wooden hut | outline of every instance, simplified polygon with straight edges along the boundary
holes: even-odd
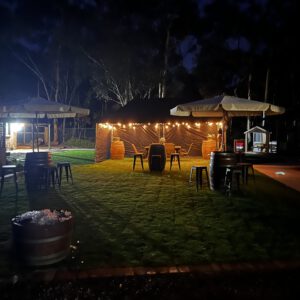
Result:
[[[245,152],[261,152],[268,153],[269,151],[270,136],[270,132],[262,127],[256,126],[244,132],[245,136]]]

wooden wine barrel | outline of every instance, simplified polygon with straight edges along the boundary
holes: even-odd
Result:
[[[31,266],[40,266],[54,264],[66,258],[70,251],[71,239],[73,224],[73,217],[67,220],[53,224],[46,225],[42,225],[31,223],[20,224],[14,219],[12,219],[12,223],[13,239],[17,257],[24,264]]]
[[[213,190],[220,190],[223,188],[226,169],[226,166],[231,166],[236,164],[237,162],[237,157],[236,153],[230,152],[223,152],[215,151],[210,153],[210,172],[209,176],[210,180],[210,188]]]
[[[155,144],[151,144],[149,149],[148,158],[149,170],[152,171],[158,171],[162,172],[164,170],[166,162],[166,153],[165,146],[162,144],[156,143],[158,144],[153,143]]]
[[[41,184],[42,176],[42,168],[40,167],[47,165],[51,163],[51,153],[49,152],[32,152],[30,153],[26,153],[24,168],[25,181],[27,190],[30,191],[38,189]]]
[[[110,152],[110,158],[113,159],[124,159],[125,153],[125,149],[124,142],[122,141],[113,141],[111,145]]]
[[[205,159],[210,159],[210,154],[212,151],[216,151],[216,140],[211,139],[209,140],[204,140],[202,144],[202,158]]]

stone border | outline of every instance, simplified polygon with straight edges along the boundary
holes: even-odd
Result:
[[[104,268],[98,268],[82,270],[59,270],[54,268],[43,269],[32,271],[31,273],[18,277],[16,281],[33,280],[37,282],[64,281],[70,281],[74,280],[116,277],[141,276],[150,276],[166,274],[178,274],[191,273],[206,277],[215,277],[224,275],[243,274],[261,272],[259,273],[268,272],[300,270],[300,260],[288,261],[275,260],[268,262],[251,262],[229,263],[215,263],[200,265],[188,265],[164,267],[126,267]]]

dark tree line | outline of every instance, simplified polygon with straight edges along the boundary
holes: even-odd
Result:
[[[191,0],[154,0],[150,1],[130,0],[84,0],[46,0],[42,1],[30,0],[0,0],[0,99],[16,98],[39,95],[51,100],[92,108],[94,121],[110,110],[126,104],[136,98],[144,99],[172,97],[184,98],[188,100],[215,95],[224,92],[247,98],[249,91],[249,77],[252,99],[262,100],[266,97],[270,102],[287,107],[299,105],[298,94],[299,68],[299,46],[297,46],[297,27],[298,16],[297,1],[291,0],[284,1],[228,0],[219,1]],[[266,82],[268,87],[266,96]]]

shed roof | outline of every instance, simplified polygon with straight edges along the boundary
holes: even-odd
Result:
[[[261,127],[257,126],[256,126],[252,128],[251,128],[243,133],[245,134],[250,133],[255,133],[253,132],[258,133],[263,133],[268,134],[269,132],[269,131]]]

